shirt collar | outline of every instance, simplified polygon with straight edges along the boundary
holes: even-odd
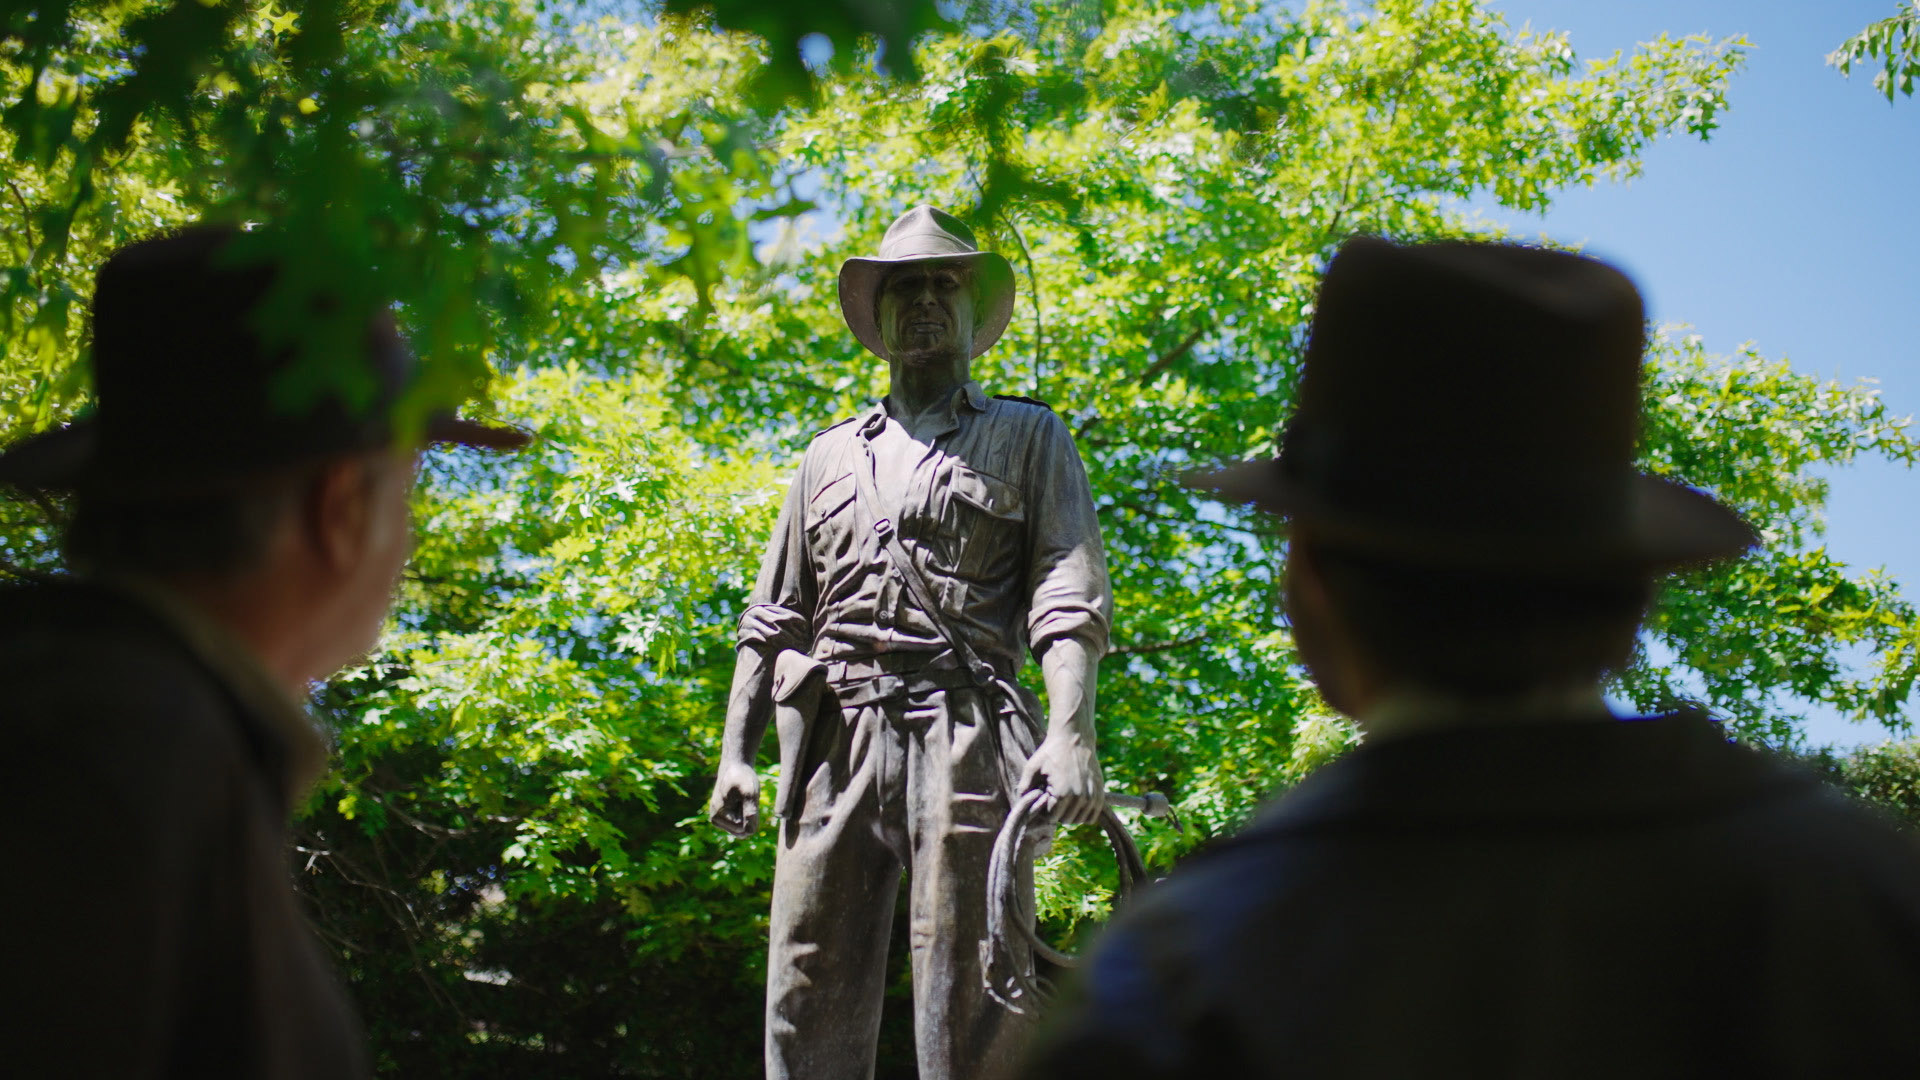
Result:
[[[968,380],[955,390],[948,403],[947,417],[949,422],[942,431],[950,431],[957,427],[959,411],[963,406],[975,413],[985,413],[989,407],[991,399],[976,380]],[[862,436],[870,438],[878,434],[889,417],[886,398],[882,397],[873,402],[861,419],[858,428]]]
[[[327,743],[307,709],[272,676],[251,648],[176,592],[150,579],[127,575],[112,575],[94,579],[100,584],[126,595],[160,619],[239,702],[249,722],[264,729],[282,749],[284,775],[274,779],[284,784],[291,811],[322,776],[327,764]]]

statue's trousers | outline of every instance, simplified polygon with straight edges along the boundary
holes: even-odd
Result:
[[[1035,735],[1020,717],[1000,713],[980,690],[933,690],[842,710],[829,696],[818,722],[832,725],[819,760],[810,760],[799,812],[782,820],[770,922],[766,1046],[768,1080],[853,1080],[872,1076],[894,910],[901,871],[910,873],[910,938],[919,1070],[921,1080],[969,1080],[1001,1074],[1026,1033],[1026,1018],[998,1003],[984,986],[980,945],[985,933],[985,887],[992,846],[1009,809],[1001,753],[1027,756]],[[1020,893],[1031,893],[1029,865]]]

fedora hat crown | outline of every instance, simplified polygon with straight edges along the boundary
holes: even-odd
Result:
[[[880,241],[877,257],[848,259],[839,271],[838,294],[843,316],[858,340],[873,354],[888,359],[877,321],[878,292],[886,273],[894,267],[909,262],[944,261],[966,265],[976,274],[976,308],[970,356],[977,357],[998,340],[1011,320],[1015,291],[1013,268],[999,253],[980,250],[973,231],[951,213],[924,204],[906,211],[891,223]]]
[[[329,278],[318,289],[285,289],[304,302],[298,316],[339,332],[341,348],[327,355],[350,390],[288,394],[299,349],[267,332],[276,288],[295,270],[277,233],[203,224],[124,246],[99,269],[91,306],[93,411],[71,424],[30,436],[0,453],[0,482],[28,488],[85,490],[137,498],[214,490],[306,459],[379,447],[392,441],[394,406],[417,378],[417,363],[383,305],[355,294],[362,282]],[[506,449],[526,444],[525,433],[438,413],[426,419],[426,439]]]
[[[1408,561],[1560,569],[1609,565],[1676,566],[1734,554],[1752,545],[1755,535],[1736,516],[1697,490],[1635,472],[1645,314],[1639,293],[1620,271],[1589,257],[1513,244],[1456,242],[1402,246],[1372,237],[1345,243],[1328,267],[1317,302],[1293,416],[1284,431],[1280,455],[1195,478],[1196,485],[1297,518],[1331,541]]]
[[[906,212],[891,224],[882,238],[878,254],[880,259],[892,261],[931,256],[956,255],[970,255],[978,252],[978,245],[972,230],[951,214],[930,206],[920,206]]]

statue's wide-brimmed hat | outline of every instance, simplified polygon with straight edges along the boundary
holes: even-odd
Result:
[[[1622,272],[1589,257],[1510,244],[1456,242],[1403,246],[1370,237],[1346,243],[1331,262],[1319,294],[1293,417],[1285,428],[1279,455],[1187,477],[1188,485],[1292,518],[1324,542],[1408,564],[1549,573],[1659,571],[1734,556],[1757,544],[1757,535],[1736,514],[1698,489],[1633,470],[1640,411],[1644,313],[1640,294]]]
[[[922,205],[904,213],[888,227],[876,258],[851,258],[840,268],[838,294],[845,321],[867,350],[888,359],[875,314],[880,286],[888,270],[903,263],[929,261],[960,263],[970,268],[976,277],[977,302],[971,356],[978,357],[999,339],[1012,317],[1015,295],[1014,275],[1010,264],[998,253],[979,250],[973,232],[957,218],[937,208]]]
[[[304,461],[392,445],[395,407],[418,376],[418,362],[382,308],[362,309],[341,333],[348,345],[336,359],[360,390],[350,402],[338,393],[310,393],[305,404],[291,405],[284,385],[299,350],[263,340],[259,325],[272,286],[288,268],[269,237],[222,226],[198,226],[121,248],[99,269],[92,305],[91,369],[96,407],[79,421],[20,440],[0,454],[0,483],[42,490],[82,489],[120,497],[161,497],[213,493]],[[424,440],[515,450],[530,441],[525,431],[460,418],[448,412],[425,418]],[[335,306],[331,292],[307,297],[322,314]]]

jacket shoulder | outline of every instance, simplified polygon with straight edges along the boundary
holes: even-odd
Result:
[[[1064,420],[1045,401],[1021,395],[995,394],[988,399],[985,418],[998,426],[1009,427],[1026,433],[1027,437],[1049,440],[1068,433]]]
[[[836,445],[852,433],[855,422],[860,418],[856,415],[844,418],[818,431],[810,438],[807,449],[810,454]]]
[[[226,695],[183,644],[151,613],[114,591],[82,583],[61,583],[13,588],[0,593],[0,691],[16,717],[84,716],[99,731],[153,728],[159,733],[187,731],[204,723],[220,727],[219,720],[230,708]]]

